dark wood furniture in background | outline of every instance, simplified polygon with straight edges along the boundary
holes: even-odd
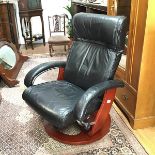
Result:
[[[0,38],[4,38],[15,44],[17,49],[19,49],[18,36],[18,30],[16,17],[16,13],[15,6],[13,4],[9,3],[0,3]]]
[[[107,5],[103,3],[104,4],[100,3],[102,4],[94,3],[90,3],[86,2],[88,3],[83,2],[80,0],[72,0],[72,3],[74,14],[80,12],[95,13],[111,15],[113,16],[118,15],[124,15],[128,17],[129,20],[130,14],[131,0],[107,0]]]
[[[43,10],[41,4],[41,0],[20,0],[18,1],[19,11],[20,21],[21,25],[22,35],[24,39],[25,43],[25,46],[27,50],[27,45],[30,44],[32,48],[33,49],[34,49],[33,46],[33,42],[34,40],[43,39],[43,43],[45,47],[45,43],[44,26],[43,16],[42,14]],[[37,35],[33,36],[32,33],[32,31],[31,18],[36,16],[39,16],[41,20],[42,28],[42,34],[38,36]]]
[[[107,14],[107,6],[104,6],[100,4],[91,3],[87,3],[83,2],[80,0],[72,0],[72,5],[74,14],[81,12],[94,13]]]
[[[131,0],[106,0],[108,1],[107,8],[107,15],[111,15],[114,16],[118,15],[122,15],[126,16],[128,21],[128,26],[130,22],[130,16],[131,4]]]
[[[7,46],[12,49],[15,55],[16,61],[14,66],[11,67],[13,68],[7,69],[5,68],[3,64],[0,64],[0,79],[1,77],[3,81],[10,87],[12,87],[19,83],[18,79],[17,81],[16,78],[23,64],[28,58],[27,56],[23,56],[15,46],[14,44],[7,41],[5,41],[2,39],[0,39],[0,49],[4,46],[6,45]]]

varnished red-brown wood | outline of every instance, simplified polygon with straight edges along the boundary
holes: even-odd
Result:
[[[64,68],[60,67],[59,70],[59,71],[58,75],[57,80],[63,80],[64,78]]]
[[[98,111],[95,118],[95,125],[92,126],[92,130],[89,133],[89,135],[93,135],[103,128],[103,125],[105,128],[105,122],[106,122],[108,117],[109,117],[110,110],[115,97],[116,89],[117,88],[112,88],[114,89],[110,89],[105,92],[102,103],[99,110]]]
[[[111,120],[110,117],[110,115],[108,115],[108,116],[102,127],[98,132],[93,135],[89,135],[88,132],[84,131],[82,131],[77,135],[67,135],[62,133],[57,130],[54,129],[50,123],[46,122],[44,122],[44,124],[45,130],[50,137],[60,142],[67,144],[75,145],[79,145],[88,144],[96,141],[102,138],[109,132]]]
[[[124,70],[120,70],[123,74],[123,78],[125,85],[126,86],[122,89],[124,90],[119,89],[117,90],[116,97],[116,102],[119,107],[123,112],[129,121],[131,127],[135,129],[148,127],[153,125],[155,122],[155,111],[153,112],[154,107],[155,105],[151,101],[155,103],[152,98],[148,97],[150,95],[142,95],[143,97],[145,96],[145,100],[141,99],[141,100],[143,100],[138,102],[140,95],[140,86],[139,82],[146,76],[140,76],[143,74],[141,74],[144,68],[147,72],[150,67],[148,66],[143,64],[144,60],[145,60],[146,56],[142,55],[144,54],[143,47],[144,49],[144,40],[146,33],[147,32],[151,32],[153,31],[146,31],[146,25],[148,17],[151,18],[148,15],[149,1],[147,0],[132,0],[131,3],[130,23],[128,41],[127,48],[126,65],[125,72]],[[142,82],[142,86],[145,86],[144,91],[148,90],[148,94],[153,94],[152,91],[152,87],[150,91],[150,87],[146,87],[146,86],[150,80],[148,78],[144,78],[147,79],[146,82]],[[148,51],[147,56],[150,56],[150,59],[155,57],[153,56],[155,55],[151,55]],[[154,72],[151,72],[151,74],[144,74],[146,75],[150,75],[150,77],[154,77],[152,73]],[[151,40],[149,41],[150,45],[154,42]],[[149,65],[149,62],[155,62],[150,60],[148,63]],[[122,75],[118,78],[122,79]],[[149,46],[149,51],[152,51]],[[152,66],[154,66],[153,63]],[[117,71],[116,74],[117,76]]]
[[[12,87],[18,84],[20,82],[18,80],[7,77],[4,71],[2,69],[1,71],[2,67],[0,64],[0,75],[0,76],[9,87]]]

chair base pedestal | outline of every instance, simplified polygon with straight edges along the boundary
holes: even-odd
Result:
[[[44,124],[45,130],[50,137],[58,141],[66,144],[77,145],[88,144],[96,141],[102,138],[103,137],[109,132],[111,120],[109,115],[107,119],[102,127],[98,132],[93,135],[91,135],[91,130],[87,132],[81,131],[79,134],[75,135],[67,135],[60,132],[56,130],[52,127],[50,123],[44,121]]]

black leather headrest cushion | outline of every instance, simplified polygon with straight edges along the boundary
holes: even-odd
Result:
[[[80,39],[103,43],[111,48],[115,49],[120,50],[124,49],[124,44],[125,40],[124,39],[126,34],[127,24],[126,17],[122,16],[109,16],[101,14],[83,13],[79,13],[73,16],[73,28],[75,40]]]

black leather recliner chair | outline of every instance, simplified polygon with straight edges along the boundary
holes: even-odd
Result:
[[[97,140],[103,137],[109,131],[110,125],[110,117],[109,112],[115,96],[116,88],[124,85],[122,81],[114,80],[113,79],[124,49],[126,31],[127,29],[126,18],[122,16],[114,16],[116,17],[96,14],[80,13],[75,15],[73,19],[74,37],[74,41],[71,48],[66,62],[50,62],[41,64],[30,71],[25,78],[25,84],[28,88],[23,92],[23,98],[33,109],[47,120],[49,123],[45,125],[46,132],[52,137],[64,143],[73,144],[86,144]],[[59,73],[57,81],[46,82],[38,85],[33,85],[35,78],[47,70],[58,68],[59,68]],[[84,129],[77,135],[66,135],[60,132],[59,131],[67,127],[75,122]]]

